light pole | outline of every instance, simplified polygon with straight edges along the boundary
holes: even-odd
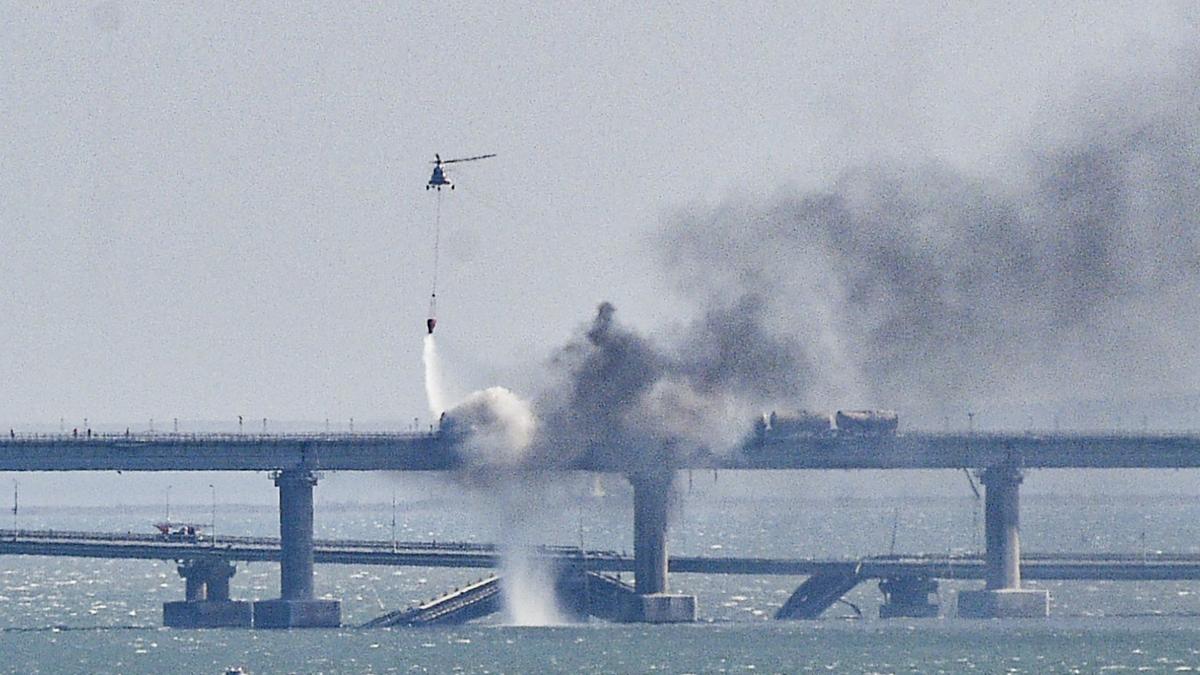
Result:
[[[212,498],[211,504],[210,523],[210,534],[212,547],[216,547],[215,524],[216,494],[215,487],[213,484],[209,484]]]

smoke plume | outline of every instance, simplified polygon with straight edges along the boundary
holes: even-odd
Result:
[[[784,194],[769,202],[730,201],[714,209],[694,209],[676,215],[662,233],[663,257],[680,288],[704,306],[727,307],[756,302],[751,328],[789,337],[779,359],[803,368],[799,403],[823,407],[858,405],[891,407],[933,420],[976,402],[1011,402],[1128,396],[1142,392],[1194,391],[1200,374],[1197,301],[1200,287],[1200,79],[1194,67],[1108,98],[1075,121],[1067,138],[1011,162],[1013,175],[978,177],[933,162],[906,166],[874,166],[848,170],[825,191]],[[740,365],[729,376],[758,384],[762,395],[795,392]]]
[[[628,472],[660,471],[697,452],[728,452],[746,438],[754,412],[768,399],[796,397],[802,392],[809,366],[803,361],[803,350],[789,338],[765,332],[760,311],[764,304],[749,296],[731,304],[714,306],[692,325],[681,328],[677,339],[661,344],[617,322],[613,304],[601,303],[590,326],[556,355],[552,364],[560,379],[539,401],[537,412],[544,422],[535,445],[538,460],[549,463],[579,460]]]
[[[525,462],[526,454],[534,438],[536,422],[533,412],[528,403],[503,387],[492,387],[471,394],[448,412],[440,427],[443,435],[452,441],[468,468],[482,470],[485,474],[493,470],[520,468]]]

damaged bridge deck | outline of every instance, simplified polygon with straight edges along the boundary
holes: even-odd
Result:
[[[163,541],[154,535],[121,533],[0,530],[0,554],[125,559],[185,560],[212,558],[234,561],[279,561],[279,540],[265,537],[222,537],[215,542],[202,540],[195,543]],[[923,577],[946,579],[985,579],[985,564],[981,555],[889,555],[847,559],[674,556],[669,561],[670,572],[708,574],[804,576],[841,573],[851,567],[860,579]],[[1053,554],[1025,553],[1022,562],[1022,577],[1033,580],[1177,580],[1200,579],[1200,554],[1065,553]],[[487,544],[448,542],[399,542],[368,540],[316,540],[314,551],[316,563],[492,569],[499,566],[499,556],[494,546]],[[610,551],[587,551],[572,547],[541,547],[539,553],[554,562],[598,572],[633,572],[634,557]]]

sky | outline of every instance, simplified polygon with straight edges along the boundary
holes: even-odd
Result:
[[[442,194],[438,338],[449,380],[459,395],[494,383],[532,390],[555,349],[581,330],[601,301],[614,302],[627,326],[666,337],[702,310],[661,265],[657,232],[674,214],[827,186],[855,166],[935,160],[968,175],[1009,176],[1016,158],[1073,133],[1071,118],[1098,92],[1160,73],[1194,50],[1200,13],[1189,3],[760,3],[607,3],[602,7],[557,3],[137,3],[114,0],[100,3],[3,3],[0,14],[0,314],[0,421],[15,429],[101,427],[233,424],[236,417],[298,423],[396,427],[426,416],[420,344],[430,291],[436,194],[424,190],[431,158],[496,153],[453,174],[459,188]]]

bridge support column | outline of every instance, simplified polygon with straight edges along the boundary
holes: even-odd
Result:
[[[313,583],[314,548],[313,539],[313,489],[317,481],[313,473],[304,469],[281,470],[274,479],[280,493],[281,567],[281,598],[272,600],[254,602],[254,626],[262,628],[335,627],[340,626],[340,601],[314,599]]]
[[[624,615],[629,622],[660,623],[691,622],[695,620],[695,596],[669,593],[667,572],[668,568],[667,538],[669,503],[673,479],[672,471],[632,475],[629,477],[634,490],[634,518],[635,594],[629,598]]]
[[[165,603],[163,607],[163,622],[165,626],[178,628],[247,627],[252,626],[252,607],[250,602],[230,600],[229,583],[236,570],[232,563],[217,559],[196,559],[185,561],[179,565],[178,572],[185,580],[185,600]]]
[[[936,580],[926,577],[897,577],[884,579],[878,585],[885,598],[885,602],[880,606],[879,615],[881,619],[902,617],[911,618],[936,618],[939,614],[939,605],[929,600],[930,594],[937,592],[938,585]]]
[[[194,602],[206,600],[206,579],[202,577],[190,570],[185,570],[184,566],[179,566],[179,574],[185,578],[185,601]]]
[[[223,565],[214,565],[212,570],[209,575],[206,584],[206,592],[207,600],[212,601],[230,601],[230,579],[236,571],[231,563]]]
[[[1048,591],[1020,588],[1019,506],[1019,486],[1022,481],[1022,474],[1018,468],[1011,466],[990,467],[983,472],[982,481],[985,487],[985,553],[986,585],[983,591],[961,591],[958,597],[958,613],[961,618],[991,618],[1048,617]]]

